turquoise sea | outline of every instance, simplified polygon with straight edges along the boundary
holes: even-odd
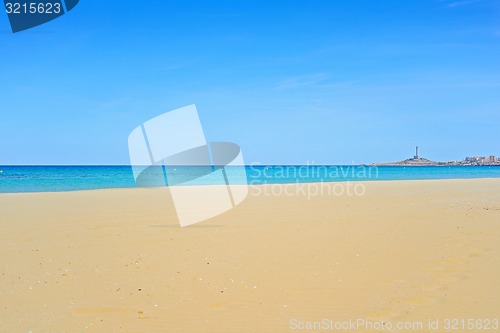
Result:
[[[243,184],[265,184],[315,182],[369,181],[390,180],[456,179],[477,178],[500,178],[500,166],[421,166],[417,167],[389,166],[383,166],[377,167],[352,165],[334,166],[305,165],[301,166],[269,166],[260,165],[256,166],[246,166],[246,178],[241,176],[241,172],[232,172],[232,181]],[[0,166],[0,193],[45,192],[53,192],[116,188],[131,188],[136,187],[131,166]],[[168,172],[175,172],[176,185],[182,185],[183,180],[196,184],[204,185],[213,183],[210,177],[199,177],[206,175],[206,167],[183,166],[174,168]],[[162,168],[158,166],[157,174],[164,174]]]

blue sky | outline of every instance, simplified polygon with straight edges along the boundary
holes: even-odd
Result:
[[[437,160],[461,159],[468,155],[500,154],[500,2],[495,0],[374,1],[338,0],[280,1],[276,0],[190,1],[99,1],[81,0],[79,5],[63,17],[33,29],[15,34],[11,33],[6,13],[0,13],[0,164],[128,164],[127,136],[136,126],[157,115],[185,105],[196,103],[208,141],[231,141],[241,145],[246,163],[279,164],[345,164],[400,160],[411,156],[417,143],[423,156]]]

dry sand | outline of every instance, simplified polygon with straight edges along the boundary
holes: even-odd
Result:
[[[444,331],[445,318],[483,319],[500,317],[500,179],[367,182],[365,196],[316,196],[309,199],[302,194],[291,196],[257,196],[254,188],[245,202],[227,213],[191,227],[179,228],[167,189],[130,189],[53,193],[0,195],[0,332],[294,332],[295,324],[329,319],[340,321],[361,319],[395,325],[405,321],[423,322],[425,333],[428,320],[440,319],[438,332]],[[363,327],[339,332],[363,332]],[[385,331],[412,332],[394,329]]]

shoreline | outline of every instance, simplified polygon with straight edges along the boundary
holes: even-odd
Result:
[[[500,179],[500,177],[470,177],[466,178],[437,178],[415,179],[366,179],[352,180],[326,181],[320,182],[316,181],[306,182],[298,182],[300,181],[293,182],[281,183],[251,184],[233,184],[239,186],[257,187],[262,186],[271,186],[309,184],[323,184],[362,183],[395,182],[442,181],[475,180],[493,180]],[[108,187],[92,189],[78,189],[72,190],[50,191],[35,191],[13,192],[0,192],[0,196],[4,195],[23,194],[67,193],[101,191],[124,190],[142,190],[167,189],[171,186],[159,186],[157,187]],[[209,184],[207,185],[184,185],[187,186],[224,186],[219,184]]]
[[[500,163],[484,164],[476,164],[478,165],[470,164],[456,164],[445,162],[438,162],[427,164],[405,164],[401,162],[399,163],[395,162],[397,163],[376,163],[368,165],[366,166],[373,166],[378,167],[382,166],[391,167],[395,166],[400,167],[489,167],[493,166],[496,167],[500,167]]]

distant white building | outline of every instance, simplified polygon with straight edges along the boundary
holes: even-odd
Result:
[[[465,161],[471,163],[477,163],[481,164],[492,163],[496,163],[500,161],[500,159],[493,155],[487,157],[483,156],[469,156],[465,158]]]

